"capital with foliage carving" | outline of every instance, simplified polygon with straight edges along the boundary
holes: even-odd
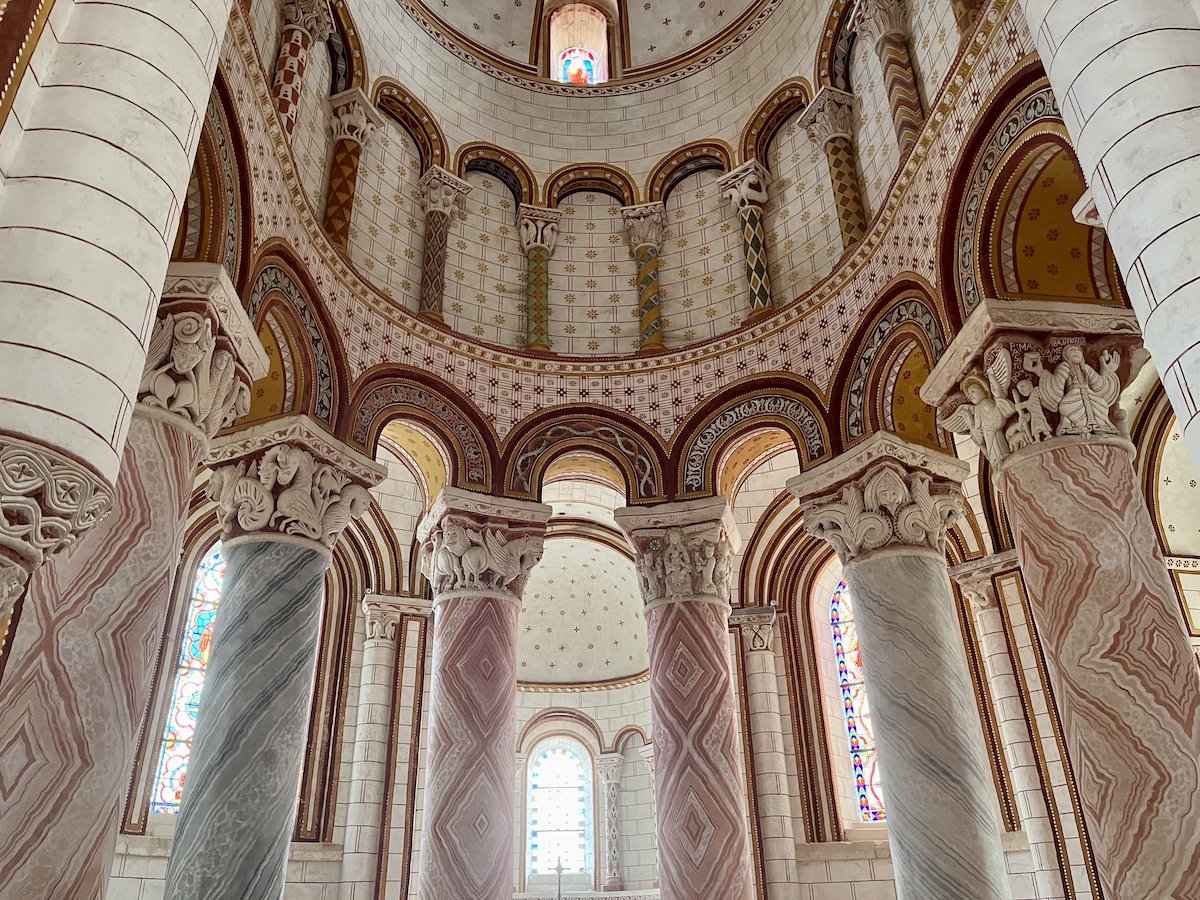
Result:
[[[994,576],[1019,569],[1019,564],[1016,552],[1011,550],[968,561],[949,569],[950,578],[959,586],[961,592],[971,605],[976,614],[997,608],[999,600],[994,582]]]
[[[206,493],[216,504],[224,542],[271,540],[300,544],[331,556],[333,546],[351,521],[369,511],[371,499],[367,488],[383,481],[387,469],[330,436],[306,416],[290,416],[259,425],[215,440],[208,462],[213,471]]]
[[[661,202],[653,202],[634,206],[623,207],[620,212],[628,235],[631,249],[635,255],[638,248],[644,246],[651,246],[657,249],[662,245],[666,222],[665,205]]]
[[[744,607],[733,610],[729,618],[730,625],[739,627],[744,647],[748,652],[757,651],[773,652],[774,644],[775,623],[777,619],[777,609],[772,605],[762,607]]]
[[[623,754],[616,752],[600,754],[596,759],[596,770],[603,787],[615,786],[620,784],[624,760]]]
[[[463,207],[466,197],[472,189],[470,184],[438,166],[430,166],[418,184],[422,205],[427,214],[440,214],[449,216]]]
[[[844,566],[884,549],[904,549],[929,552],[944,557],[946,535],[963,510],[962,482],[969,473],[969,466],[957,458],[911,443],[890,433],[878,432],[839,457],[788,481],[788,489],[799,498],[806,529],[832,545]]]
[[[215,263],[172,263],[169,267],[157,319],[152,332],[138,395],[138,412],[166,417],[171,423],[193,431],[203,446],[221,429],[250,410],[250,384],[268,373],[268,357],[223,266]]]
[[[489,496],[447,486],[442,491],[418,529],[421,569],[433,588],[435,603],[456,596],[492,596],[518,602],[532,568],[541,560],[546,525],[553,510],[546,505]]]
[[[328,0],[285,0],[283,5],[284,25],[303,29],[311,36],[314,42],[322,42],[328,39],[335,28]]]
[[[534,247],[544,247],[550,255],[554,253],[562,214],[561,210],[533,206],[521,203],[518,209],[518,226],[523,249],[527,254]]]
[[[734,556],[741,541],[727,502],[722,496],[700,500],[661,504],[649,507],[627,507],[616,512],[616,521],[632,541],[644,602],[648,608],[664,603],[709,602],[727,606],[730,601]]]
[[[852,13],[850,23],[850,28],[874,47],[884,36],[894,35],[906,36],[905,11],[901,0],[858,0]]]
[[[1124,414],[1119,405],[1120,394],[1147,359],[1133,312],[1084,304],[1052,303],[1014,303],[985,299],[971,316],[921,389],[922,398],[938,408],[938,423],[950,431],[970,436],[996,468],[1020,451],[1053,446],[1057,443],[1096,440],[1129,446]]]
[[[802,115],[809,138],[821,147],[835,137],[842,137],[852,141],[853,94],[827,86],[820,89]]]
[[[395,642],[397,638],[397,628],[404,614],[429,616],[429,603],[423,598],[415,598],[369,593],[364,596],[361,606],[364,619],[365,632],[367,640]]]
[[[717,186],[738,213],[749,208],[761,209],[768,199],[767,188],[770,182],[770,175],[764,166],[755,159],[751,159],[726,174],[719,179]]]
[[[335,141],[350,140],[364,147],[383,120],[364,91],[359,88],[352,88],[330,97],[330,103],[332,115],[331,126]]]

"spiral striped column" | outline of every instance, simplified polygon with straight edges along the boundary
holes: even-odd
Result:
[[[470,185],[439,166],[430,166],[419,183],[421,200],[426,216],[419,305],[420,314],[435,321],[442,322],[448,235],[452,215],[462,207],[471,189]]]
[[[810,139],[825,150],[833,190],[833,196],[844,249],[848,249],[860,241],[866,234],[867,226],[852,142],[852,94],[826,86],[819,91],[805,113],[805,122]]]
[[[549,261],[555,247],[562,213],[558,210],[521,204],[518,214],[518,225],[523,248],[527,259],[526,304],[526,349],[546,351],[550,349],[549,336]]]
[[[638,267],[637,283],[639,294],[639,349],[644,350],[660,349],[664,346],[661,312],[660,250],[665,228],[665,208],[661,201],[623,208],[621,212],[629,236],[631,251]]]
[[[341,247],[347,247],[357,185],[357,178],[363,148],[379,123],[379,117],[366,95],[361,89],[353,88],[331,98],[333,136],[335,140],[324,224],[331,238]]]
[[[745,271],[749,293],[750,310],[746,321],[751,321],[770,312],[773,307],[770,276],[768,269],[762,208],[768,199],[767,186],[770,180],[769,173],[758,161],[752,159],[723,176],[718,182],[718,189],[722,191],[738,214],[745,259]]]
[[[900,0],[860,0],[854,11],[851,27],[863,38],[873,44],[880,64],[898,145],[902,156],[908,153],[915,144],[924,121],[924,116],[907,39],[902,5]]]

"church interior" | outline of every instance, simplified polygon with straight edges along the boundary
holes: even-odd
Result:
[[[0,0],[0,900],[1183,900],[1200,897],[1200,404],[1190,384],[1200,373],[1200,5],[1185,0]]]

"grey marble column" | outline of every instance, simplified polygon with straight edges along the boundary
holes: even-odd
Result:
[[[222,524],[226,575],[180,814],[166,878],[165,900],[279,900],[283,888],[306,735],[323,597],[323,579],[335,542],[351,519],[370,508],[366,486],[382,480],[383,468],[331,439],[306,417],[291,417],[249,429],[216,442],[213,449],[214,473],[208,489]]]
[[[1012,897],[1005,868],[996,798],[944,555],[945,534],[962,510],[961,481],[969,469],[964,462],[879,432],[840,457],[790,481],[788,486],[800,499],[807,529],[832,544],[844,564],[844,577],[853,598],[877,741],[898,900],[1008,900]]]

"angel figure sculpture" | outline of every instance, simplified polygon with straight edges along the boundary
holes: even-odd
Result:
[[[970,373],[962,382],[962,390],[969,402],[961,405],[949,414],[939,416],[940,424],[954,433],[969,434],[994,466],[1004,459],[1012,450],[1006,431],[1009,421],[1017,411],[1016,404],[1005,395],[1011,378],[1011,359],[1007,353],[1001,353],[988,368],[986,381],[977,373]]]

